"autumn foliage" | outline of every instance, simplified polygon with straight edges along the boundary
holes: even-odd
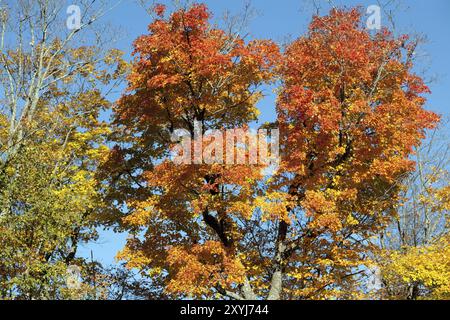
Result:
[[[296,205],[289,209],[288,230],[283,232],[281,236],[290,238],[296,251],[288,254],[294,261],[290,273],[297,284],[307,279],[306,285],[295,286],[295,296],[308,296],[312,293],[327,297],[326,289],[351,279],[351,274],[356,272],[374,243],[369,238],[383,229],[395,213],[396,198],[402,176],[414,170],[414,162],[408,157],[424,137],[426,129],[433,128],[439,119],[435,114],[423,109],[425,101],[422,94],[430,92],[420,78],[411,71],[412,65],[410,59],[415,48],[406,37],[395,38],[385,29],[373,37],[361,26],[360,13],[355,9],[348,11],[333,10],[328,17],[314,17],[307,35],[295,41],[287,47],[281,70],[283,82],[277,106],[279,124],[284,136],[283,140],[284,156],[276,187],[283,188],[294,198]]]
[[[112,171],[110,197],[119,201],[115,216],[121,217],[122,225],[133,233],[119,257],[160,285],[161,291],[173,297],[209,297],[291,299],[355,297],[355,283],[374,246],[372,237],[385,228],[395,214],[399,179],[415,168],[409,157],[425,136],[425,130],[434,127],[439,118],[424,108],[424,94],[430,92],[421,79],[412,72],[411,54],[415,48],[406,36],[397,39],[386,29],[373,36],[363,27],[359,10],[334,10],[326,17],[314,17],[306,35],[290,43],[282,54],[270,40],[247,42],[236,34],[230,34],[209,24],[210,13],[204,5],[195,5],[166,15],[164,6],[156,6],[157,19],[149,25],[149,33],[135,40],[133,70],[128,79],[128,90],[114,109],[117,147],[113,151],[107,172]],[[277,124],[281,131],[281,160],[278,169],[267,177],[260,166],[212,164],[174,165],[167,154],[172,145],[170,134],[181,127],[194,135],[194,121],[202,122],[205,130],[231,128],[250,124],[258,115],[256,104],[260,98],[259,86],[278,79]]]
[[[76,38],[95,22],[100,11],[85,15],[81,29],[49,33],[59,14],[53,1],[39,1],[34,6],[22,1],[13,7],[22,19],[16,27],[6,9],[0,8],[0,244],[0,299],[122,299],[126,298],[171,299],[295,300],[372,298],[401,299],[450,298],[449,223],[450,195],[447,155],[429,162],[422,158],[423,143],[440,122],[440,117],[426,108],[426,96],[432,92],[416,72],[415,54],[419,41],[406,35],[398,36],[386,28],[376,31],[367,30],[361,9],[332,9],[327,16],[314,15],[306,33],[281,47],[272,40],[250,39],[232,23],[212,23],[214,17],[205,4],[178,6],[172,11],[160,4],[154,6],[147,32],[133,41],[132,62],[125,62],[119,50],[81,44]],[[115,256],[123,267],[108,268],[93,259],[79,256],[79,247],[98,238],[99,227],[127,233],[126,245]],[[271,87],[276,97],[273,122],[260,124],[260,102]],[[250,129],[279,130],[278,138],[263,136],[269,151],[265,160],[263,146],[255,144]],[[376,269],[381,286],[371,289],[367,279],[368,272]],[[186,137],[189,161],[175,162]],[[79,267],[75,288],[68,280],[67,272]],[[226,131],[234,133],[231,147],[218,140],[228,138]],[[97,32],[86,38],[100,40],[104,34]],[[124,80],[119,98],[111,96]]]

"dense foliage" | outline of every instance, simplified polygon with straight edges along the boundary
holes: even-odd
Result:
[[[424,107],[429,89],[414,71],[417,40],[395,35],[385,28],[375,33],[366,29],[360,9],[336,9],[325,16],[314,16],[306,33],[281,48],[271,40],[247,40],[239,31],[211,24],[212,14],[204,4],[194,4],[168,12],[164,5],[155,5],[148,32],[134,41],[133,60],[129,65],[118,50],[72,43],[72,38],[96,21],[96,17],[68,34],[51,34],[49,26],[57,19],[46,1],[34,6],[24,0],[14,10],[25,15],[9,48],[6,36],[14,11],[0,11],[2,38],[0,50],[0,154],[0,299],[111,299],[140,298],[313,299],[384,298],[393,299],[450,298],[450,258],[447,214],[450,204],[447,164],[423,161],[418,152],[428,132],[439,124],[440,117]],[[280,158],[277,164],[215,161],[173,162],[174,151],[179,142],[173,136],[182,129],[195,142],[187,148],[195,154],[199,135],[203,146],[217,158],[237,154],[249,161],[252,150],[236,143],[229,148],[217,143],[219,131],[253,128],[260,112],[257,106],[267,85],[276,85],[276,121],[262,125],[261,129],[279,129]],[[113,227],[129,234],[126,245],[116,256],[127,269],[102,266],[92,259],[78,257],[78,246],[97,239],[98,227]],[[126,77],[127,88],[117,102],[110,102],[110,90]],[[366,274],[375,267],[382,286],[369,289]],[[67,278],[75,266],[79,272],[74,286]],[[105,121],[104,111],[112,111],[112,121]]]

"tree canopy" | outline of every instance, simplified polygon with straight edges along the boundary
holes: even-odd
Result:
[[[447,152],[426,160],[422,155],[441,147],[431,143],[428,133],[439,133],[440,116],[426,108],[427,97],[431,92],[416,67],[415,53],[420,42],[415,37],[397,34],[385,27],[375,32],[367,28],[360,8],[334,8],[326,15],[314,15],[305,33],[282,46],[269,39],[250,39],[232,25],[212,23],[213,14],[204,3],[195,3],[170,10],[162,4],[154,5],[148,31],[133,42],[132,61],[126,62],[121,51],[108,47],[104,30],[90,29],[108,9],[87,4],[80,27],[66,32],[51,32],[63,7],[59,1],[23,1],[9,8],[0,7],[0,271],[0,299],[196,299],[279,300],[380,298],[387,299],[448,299],[450,295],[448,212],[450,205]],[[116,256],[124,268],[107,266],[78,254],[78,247],[96,240],[99,228],[109,228],[129,234],[124,248]],[[259,105],[268,87],[275,88],[276,100],[274,121],[259,125]],[[367,272],[375,267],[382,287],[368,289]],[[116,102],[110,91],[124,81],[125,87]]]

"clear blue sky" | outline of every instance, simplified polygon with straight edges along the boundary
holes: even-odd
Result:
[[[450,117],[450,0],[404,0],[398,10],[394,11],[397,32],[408,33],[419,33],[427,36],[428,40],[418,53],[420,57],[417,70],[425,69],[426,78],[436,78],[433,82],[429,84],[433,94],[429,96],[427,108],[439,113],[446,117]],[[252,5],[257,13],[250,22],[248,28],[250,38],[269,38],[281,44],[289,37],[294,39],[304,33],[311,18],[312,12],[312,7],[307,0],[253,0]],[[135,0],[123,0],[121,4],[108,14],[103,20],[121,27],[124,33],[115,46],[123,51],[130,57],[132,43],[135,38],[147,32],[147,26],[150,22],[150,17]],[[92,249],[95,258],[104,263],[113,263],[116,252],[122,248],[125,242],[126,236],[122,234],[115,234],[111,231],[101,231],[99,241],[80,248],[79,254],[83,256],[89,256]],[[228,10],[232,13],[239,13],[245,2],[244,0],[211,0],[205,1],[214,15],[214,21],[219,21],[224,11]],[[261,121],[274,120],[274,106],[275,96],[268,87],[265,91],[267,95],[259,105],[262,112]],[[334,1],[334,5],[355,6],[361,6],[365,8],[378,2],[375,0],[369,1]],[[325,12],[328,7],[327,2],[318,0]],[[382,25],[388,25],[387,17],[382,14]],[[158,3],[167,4],[170,8],[171,1],[162,0]],[[150,5],[153,1],[147,1]]]

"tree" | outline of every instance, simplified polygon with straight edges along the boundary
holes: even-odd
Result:
[[[426,144],[416,150],[414,157],[416,161],[416,170],[402,182],[402,196],[393,222],[380,236],[381,253],[374,257],[380,269],[383,286],[378,292],[381,297],[391,299],[447,299],[449,295],[449,273],[448,248],[449,224],[450,194],[448,164],[448,154],[449,150],[448,139],[444,135],[445,125],[438,130],[434,130]]]
[[[448,233],[442,237],[436,239],[431,243],[427,245],[403,247],[401,250],[393,250],[384,252],[381,267],[381,272],[384,285],[382,293],[384,298],[393,299],[408,299],[412,300],[421,299],[436,299],[445,300],[450,298],[450,260]]]
[[[137,267],[174,295],[211,296],[211,286],[222,292],[234,282],[244,283],[243,289],[247,298],[254,297],[243,274],[243,258],[237,249],[238,241],[234,239],[240,231],[235,222],[240,219],[246,223],[251,210],[253,188],[260,177],[260,168],[243,165],[203,164],[177,166],[168,159],[172,144],[171,135],[176,129],[185,129],[194,138],[196,121],[201,124],[201,135],[210,129],[222,129],[240,127],[257,118],[256,102],[261,98],[260,85],[271,80],[273,66],[278,56],[278,47],[270,41],[257,40],[246,43],[236,32],[226,32],[209,24],[210,13],[204,5],[196,5],[176,11],[164,19],[165,6],[159,5],[154,8],[158,18],[149,26],[150,34],[139,37],[134,44],[136,57],[129,80],[128,93],[122,97],[114,111],[115,132],[111,138],[119,144],[112,151],[109,164],[103,169],[112,188],[107,192],[112,204],[119,203],[112,218],[125,216],[121,223],[132,230],[133,234],[120,256],[128,262],[128,267]],[[222,273],[224,266],[233,272]],[[145,235],[141,241],[142,231]]]
[[[423,108],[425,101],[423,94],[429,91],[420,78],[411,71],[415,42],[409,42],[406,35],[395,39],[386,28],[372,36],[362,25],[360,12],[356,9],[348,10],[333,9],[328,16],[314,18],[305,37],[301,37],[287,47],[282,72],[283,83],[278,102],[278,111],[284,157],[275,190],[282,189],[293,197],[295,205],[287,208],[284,219],[279,223],[276,256],[278,260],[272,278],[273,297],[280,297],[282,275],[294,284],[287,291],[298,297],[334,297],[354,279],[353,275],[358,272],[373,244],[372,237],[382,230],[393,216],[401,178],[413,170],[413,162],[409,158],[413,147],[418,146],[427,128],[432,128],[438,120],[437,116]]]
[[[42,299],[67,297],[67,267],[72,264],[83,266],[86,262],[76,257],[78,245],[96,237],[94,214],[102,204],[95,172],[99,164],[103,161],[107,151],[106,138],[109,129],[105,122],[99,120],[100,113],[109,106],[109,101],[105,98],[108,88],[120,80],[126,69],[126,65],[121,59],[121,54],[118,50],[105,51],[95,46],[82,45],[83,30],[96,20],[89,13],[95,7],[89,7],[83,14],[86,20],[76,31],[58,32],[66,24],[60,10],[65,7],[60,1],[19,1],[7,8],[2,8],[0,58],[0,86],[2,90],[0,120],[0,198],[1,202],[0,223],[0,296],[5,299]],[[79,46],[75,46],[74,40],[80,41]]]
[[[111,186],[107,196],[115,211],[109,219],[118,218],[122,227],[133,232],[119,258],[160,285],[159,290],[177,297],[227,297],[233,299],[308,299],[349,297],[353,294],[354,284],[374,243],[371,239],[392,220],[399,190],[399,179],[413,170],[414,163],[409,158],[413,148],[419,145],[427,128],[433,128],[439,117],[423,108],[428,89],[420,78],[412,72],[412,56],[415,46],[405,36],[397,39],[385,29],[373,36],[363,27],[360,11],[333,9],[328,16],[314,17],[307,34],[288,45],[282,57],[270,41],[252,41],[247,44],[238,35],[229,34],[208,24],[209,12],[203,4],[177,10],[165,19],[165,6],[158,5],[154,9],[158,17],[149,27],[150,34],[138,38],[135,43],[135,58],[127,92],[114,110],[115,132],[112,137],[118,142],[104,168]],[[201,164],[175,164],[168,159],[173,142],[169,139],[175,129],[186,129],[190,136],[195,137],[195,121],[201,122],[203,130],[231,128],[246,125],[257,116],[258,85],[271,80],[275,63],[281,80],[277,105],[278,122],[268,126],[279,126],[281,133],[281,159],[279,168],[268,178],[263,176],[259,165]]]

